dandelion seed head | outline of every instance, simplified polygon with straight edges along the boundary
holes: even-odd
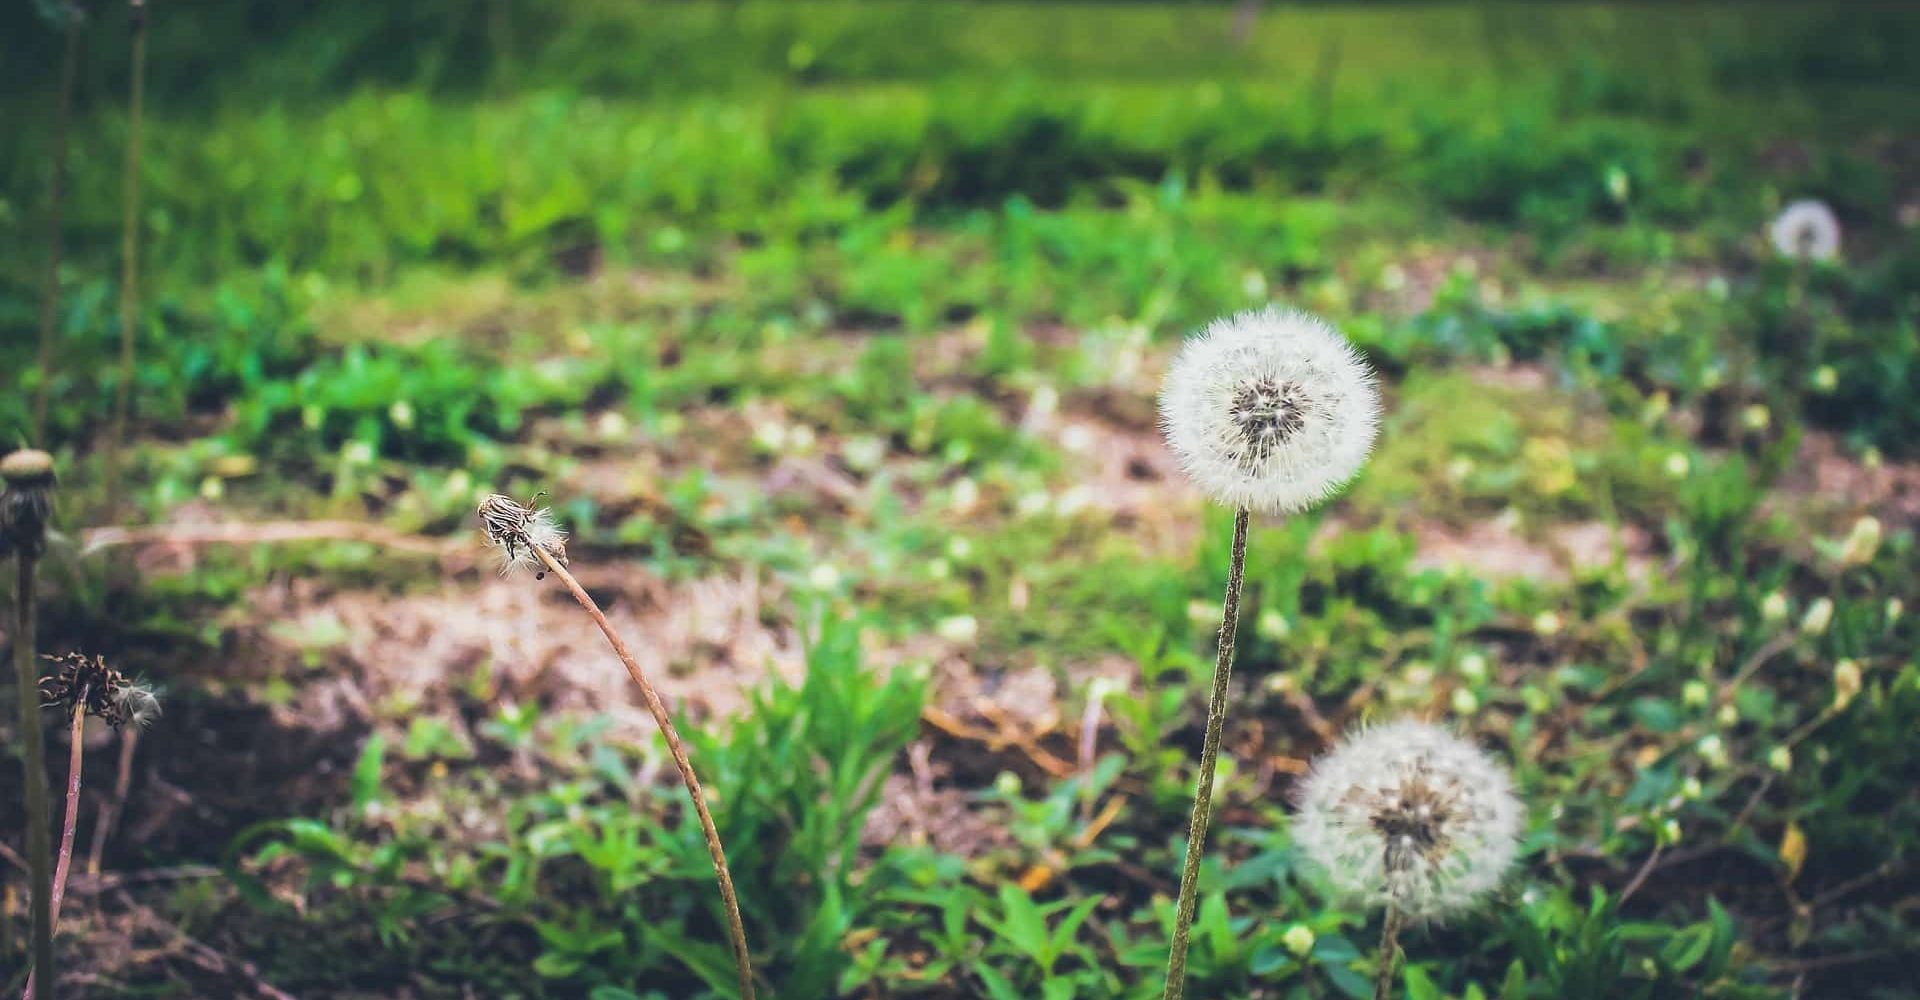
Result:
[[[1399,721],[1356,732],[1316,763],[1301,786],[1293,834],[1303,853],[1343,898],[1376,908],[1391,905],[1411,919],[1436,919],[1464,910],[1497,886],[1513,862],[1524,813],[1505,769],[1476,747],[1438,726],[1415,721]]]
[[[52,496],[55,480],[53,461],[48,453],[34,449],[19,449],[0,458],[0,481],[4,481],[4,488],[0,490],[0,556],[16,550],[36,558],[44,551],[46,530],[52,514]]]
[[[1837,257],[1840,250],[1841,231],[1837,217],[1828,205],[1818,200],[1804,199],[1788,204],[1775,219],[1770,227],[1770,237],[1776,251],[1786,257],[1799,260],[1829,261]]]
[[[1220,319],[1188,339],[1167,374],[1160,401],[1162,431],[1185,471],[1205,493],[1224,505],[1272,513],[1303,510],[1348,482],[1365,461],[1376,435],[1380,405],[1373,372],[1343,336],[1323,321],[1301,312],[1270,308]]]
[[[504,495],[490,493],[480,501],[476,512],[488,544],[500,550],[503,555],[501,573],[506,575],[523,568],[533,568],[537,579],[545,579],[545,565],[534,552],[536,548],[543,550],[561,566],[568,566],[565,546],[566,532],[558,526],[549,509],[529,504],[524,505]]]
[[[106,722],[117,729],[130,723],[143,728],[160,714],[160,702],[152,687],[144,682],[131,681],[99,655],[89,658],[77,651],[61,656],[46,655],[41,658],[60,665],[55,675],[40,679],[41,708],[62,708],[70,714],[77,708]]]

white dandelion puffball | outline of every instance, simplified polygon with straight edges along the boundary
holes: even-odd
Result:
[[[1796,201],[1786,206],[1771,225],[1770,236],[1775,249],[1782,255],[1793,259],[1830,261],[1839,255],[1841,234],[1839,222],[1831,208],[1821,201],[1808,199]]]
[[[1354,733],[1315,764],[1301,786],[1293,832],[1300,849],[1343,897],[1374,907],[1392,906],[1411,919],[1434,919],[1463,910],[1497,886],[1513,862],[1524,815],[1507,770],[1476,747],[1439,726],[1415,721],[1398,721]]]
[[[1306,313],[1270,308],[1217,320],[1188,340],[1168,370],[1160,401],[1162,428],[1169,445],[1192,481],[1223,505],[1269,513],[1300,511],[1314,504],[1350,480],[1366,459],[1375,438],[1379,415],[1378,392],[1372,370],[1342,335],[1326,323]]]

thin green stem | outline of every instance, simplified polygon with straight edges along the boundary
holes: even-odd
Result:
[[[1191,927],[1197,903],[1197,880],[1209,820],[1218,754],[1223,732],[1243,579],[1246,543],[1250,513],[1244,507],[1236,512],[1228,580],[1218,641],[1217,655],[1199,774],[1186,849],[1163,1000],[1180,1000],[1184,995],[1186,958]]]
[[[66,188],[71,112],[82,35],[78,11],[67,11],[66,43],[56,115],[53,167],[49,205],[47,270],[40,322],[37,364],[38,378],[34,407],[34,445],[45,447],[48,400],[52,378],[53,344],[57,325],[59,294],[59,273],[63,247],[62,212]]]
[[[117,388],[114,427],[109,446],[107,470],[108,504],[117,504],[121,455],[129,425],[139,305],[139,215],[141,144],[148,13],[145,0],[131,0],[130,9],[132,38],[129,103],[129,128],[123,182],[122,277],[119,300],[120,340],[119,379]]]
[[[1389,904],[1386,911],[1375,981],[1374,1000],[1390,1000],[1399,952],[1399,935],[1403,925],[1403,918],[1397,906]]]
[[[25,782],[26,840],[30,885],[33,969],[49,984],[55,982],[51,906],[49,798],[44,756],[44,736],[40,718],[36,642],[35,557],[23,550],[16,553],[17,578],[14,653],[19,714],[19,733]],[[50,985],[43,995],[50,998],[54,991]]]

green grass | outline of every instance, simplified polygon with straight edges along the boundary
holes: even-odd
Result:
[[[1916,191],[1911,14],[1889,8],[1456,4],[1271,6],[1236,46],[1230,7],[1181,5],[590,2],[156,13],[142,217],[148,271],[128,482],[141,521],[353,518],[462,545],[480,492],[550,493],[590,585],[655,633],[671,682],[751,692],[741,712],[686,725],[733,862],[757,964],[778,996],[1157,997],[1230,525],[1154,464],[1153,391],[1176,338],[1220,313],[1280,300],[1334,319],[1384,374],[1388,419],[1368,471],[1324,513],[1254,528],[1233,713],[1191,962],[1195,996],[1367,996],[1378,930],[1301,870],[1288,831],[1290,775],[1338,727],[1407,713],[1446,719],[1512,764],[1530,811],[1520,871],[1484,911],[1408,935],[1407,997],[1789,997],[1911,995],[1915,660],[1913,515],[1897,491],[1916,476]],[[50,557],[47,641],[94,647],[166,684],[171,710],[147,739],[114,869],[219,861],[221,878],[140,887],[66,927],[70,952],[109,995],[225,995],[244,986],[166,949],[130,952],[121,916],[143,905],[297,995],[731,997],[731,970],[701,843],[658,774],[664,747],[519,647],[462,631],[501,613],[485,567],[347,543]],[[16,127],[0,158],[0,442],[25,441],[33,393],[48,384],[67,532],[109,520],[103,454],[114,400],[122,25],[97,17],[82,82],[56,365],[36,370],[52,33],[26,8],[0,17],[0,104]],[[1775,259],[1763,229],[1787,199],[1826,198],[1846,225],[1844,260],[1805,266]],[[749,584],[756,601],[716,633],[655,618]],[[426,626],[346,631],[357,609],[444,600]],[[790,653],[786,679],[722,646],[744,631]],[[1075,721],[1100,697],[1095,757],[1079,767]],[[1886,537],[1872,552],[1844,539],[1870,513]],[[1599,558],[1562,552],[1599,531]]]

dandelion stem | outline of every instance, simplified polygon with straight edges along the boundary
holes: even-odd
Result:
[[[40,323],[37,363],[39,380],[34,401],[34,441],[44,445],[52,369],[52,349],[57,325],[59,294],[59,272],[63,246],[62,212],[66,188],[71,113],[82,36],[79,12],[71,7],[66,10],[66,43],[56,115],[52,180],[49,202],[47,271]]]
[[[1375,981],[1374,1000],[1387,1000],[1391,997],[1395,970],[1399,953],[1399,936],[1403,923],[1403,917],[1398,907],[1390,903],[1386,909]]]
[[[1163,1000],[1180,1000],[1184,995],[1186,957],[1191,926],[1197,902],[1197,879],[1209,820],[1215,772],[1227,707],[1226,702],[1234,652],[1240,596],[1243,582],[1246,543],[1250,512],[1243,506],[1236,513],[1227,586],[1199,774],[1186,849]]]
[[[77,823],[83,760],[83,733],[87,693],[83,689],[74,700],[70,726],[70,752],[62,837],[57,857],[50,897],[51,922],[56,929],[70,870]],[[38,971],[30,975],[21,1000],[34,1000]]]
[[[120,343],[119,373],[113,430],[109,443],[107,470],[107,496],[109,504],[117,504],[121,449],[125,445],[130,414],[139,300],[139,219],[141,143],[148,15],[145,0],[130,0],[131,52],[128,133],[123,185],[122,275],[119,299]]]
[[[638,687],[662,732],[692,800],[708,846],[729,925],[729,931],[740,979],[741,1000],[753,1000],[755,995],[753,973],[743,924],[733,883],[721,842],[700,783],[666,707],[625,644],[596,603],[569,571],[541,545],[531,545],[531,550],[549,572],[560,578],[580,606],[591,616]]]
[[[44,757],[44,737],[40,719],[38,673],[35,658],[36,637],[35,557],[27,547],[16,551],[17,580],[16,597],[17,622],[13,638],[20,725],[19,734],[25,778],[26,840],[30,885],[33,968],[51,984],[54,966],[52,935],[48,789]]]

